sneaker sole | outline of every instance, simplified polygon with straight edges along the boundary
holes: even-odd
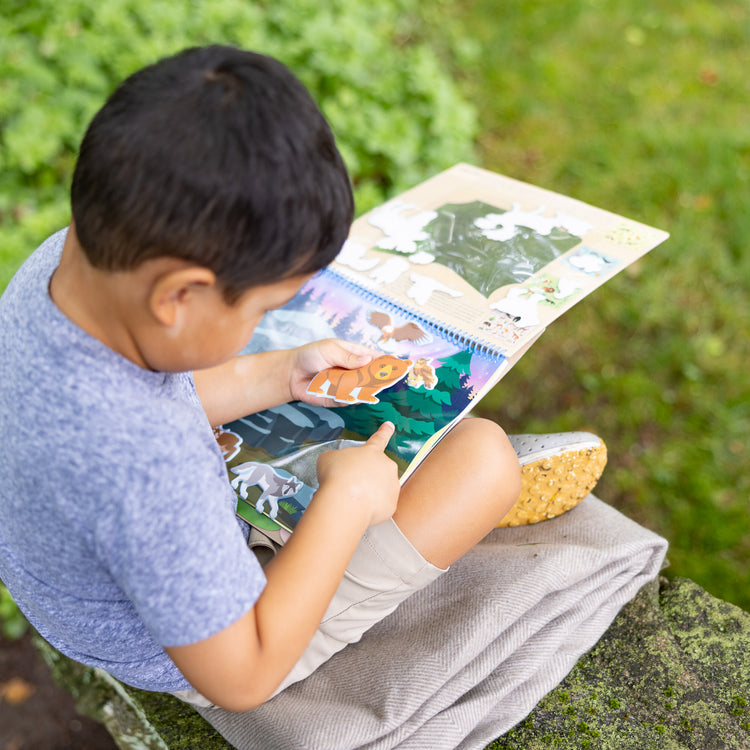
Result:
[[[568,446],[554,455],[538,456],[521,468],[522,488],[519,498],[497,527],[507,527],[527,525],[554,518],[573,508],[594,489],[602,474],[607,462],[607,451],[604,442],[599,439],[599,444],[582,447]]]

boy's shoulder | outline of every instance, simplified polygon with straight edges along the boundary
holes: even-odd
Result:
[[[54,271],[58,267],[67,235],[67,229],[62,229],[49,237],[36,249],[28,257],[16,272],[0,296],[0,341],[3,351],[10,353],[23,350],[36,343],[42,344],[46,339],[55,340],[63,317],[49,295],[49,284]],[[5,356],[0,364],[16,364]]]
[[[37,296],[45,292],[52,274],[59,263],[68,230],[64,228],[52,234],[37,247],[26,259],[18,269],[0,296],[0,316],[7,317],[11,311],[17,308],[23,310],[34,310]]]
[[[207,437],[195,445],[179,437],[195,430],[211,436],[190,373],[165,373],[146,370],[124,358],[75,325],[56,307],[48,292],[49,281],[59,261],[66,234],[65,229],[48,238],[27,260],[10,283],[0,302],[0,399],[7,407],[0,419],[0,437],[5,445],[22,443],[29,449],[36,448],[51,459],[49,444],[58,443],[60,455],[89,451],[91,463],[95,465],[97,455],[125,449],[130,456],[146,451],[164,456],[171,456],[203,452],[210,447]],[[179,451],[173,442],[185,443]]]

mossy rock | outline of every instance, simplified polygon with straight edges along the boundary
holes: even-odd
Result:
[[[490,745],[491,750],[578,750],[585,747],[594,750],[717,750],[750,748],[750,615],[737,607],[713,597],[688,579],[660,579],[648,585],[624,608],[596,646],[578,662],[566,679],[540,702],[532,713],[520,724]]]
[[[102,722],[122,750],[230,750],[231,746],[197,713],[186,704],[170,695],[139,690],[125,686],[102,670],[86,667],[63,656],[36,634],[35,644],[52,671],[55,680],[73,695],[77,709],[81,714]]]
[[[750,748],[750,615],[738,608],[713,597],[688,579],[660,579],[645,586],[631,603],[625,606],[598,644],[578,662],[566,679],[540,702],[524,721],[488,747],[492,750],[578,750],[585,747],[594,750],[714,750]],[[80,712],[104,723],[122,750],[225,750],[232,747],[187,705],[170,696],[127,688],[102,672],[69,661],[37,637],[37,644],[58,681],[73,694]]]

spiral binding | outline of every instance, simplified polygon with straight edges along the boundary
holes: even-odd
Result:
[[[401,303],[389,296],[376,292],[369,287],[362,286],[344,272],[328,266],[322,272],[332,277],[346,288],[355,289],[360,297],[385,307],[391,311],[407,317],[416,319],[428,325],[445,340],[489,359],[499,360],[506,360],[506,354],[503,350],[493,346],[482,340],[469,336],[458,328],[447,326],[437,318],[421,313],[417,309]]]

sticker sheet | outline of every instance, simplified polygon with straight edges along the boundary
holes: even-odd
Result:
[[[492,349],[500,349],[510,356],[522,349],[567,309],[667,237],[666,233],[559,194],[461,163],[358,218],[333,268],[357,285],[391,299],[420,318],[437,320]]]

